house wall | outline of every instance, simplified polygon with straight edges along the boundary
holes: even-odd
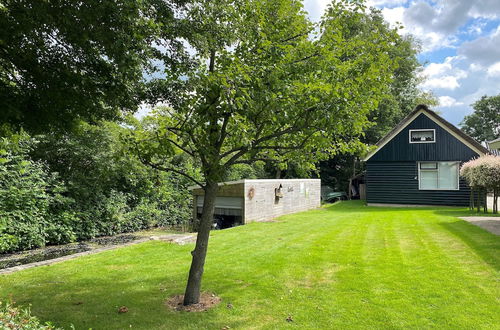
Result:
[[[244,205],[245,215],[244,219],[245,223],[256,221],[268,220],[283,215],[303,211],[316,208],[320,206],[320,188],[321,184],[319,179],[277,179],[273,180],[245,180],[245,184]],[[278,188],[282,184],[282,189],[283,197],[277,200],[275,198],[275,188]],[[253,190],[253,196],[249,191]]]
[[[372,162],[368,161],[366,174],[367,186],[367,203],[405,204],[467,206],[469,203],[470,190],[463,178],[459,180],[459,190],[419,190],[418,172],[417,163],[412,161],[402,162]]]
[[[420,114],[417,118],[406,127],[369,159],[368,162],[385,161],[465,161],[478,156],[478,154],[464,144],[424,114]],[[436,143],[409,143],[409,129],[436,129]]]
[[[420,114],[417,118],[406,127],[367,161],[366,181],[367,185],[367,203],[409,204],[438,205],[464,206],[468,205],[470,190],[464,180],[460,179],[459,184],[459,190],[419,190],[417,161],[456,161],[465,162],[479,155],[424,114]],[[435,129],[436,143],[409,143],[409,129]]]

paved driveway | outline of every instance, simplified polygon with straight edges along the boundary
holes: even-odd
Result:
[[[460,217],[460,219],[462,219],[482,228],[496,235],[500,235],[500,217],[495,217],[477,216],[474,216],[470,217]]]

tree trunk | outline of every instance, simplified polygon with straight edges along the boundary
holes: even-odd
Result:
[[[485,189],[484,194],[484,199],[483,212],[486,213],[488,212],[488,204],[487,202],[488,190]]]
[[[497,214],[498,212],[498,200],[500,189],[496,189],[496,193],[494,198],[495,210]]]
[[[493,194],[493,213],[496,214],[498,213],[498,189],[494,189]]]
[[[213,225],[213,218],[218,187],[217,182],[207,182],[205,189],[205,193],[202,213],[198,231],[195,249],[191,252],[192,256],[192,261],[184,298],[184,305],[198,304],[200,296],[201,283],[207,251],[210,231]]]
[[[481,203],[480,205],[481,199],[480,201],[481,194],[481,190],[479,189],[477,189],[477,203],[476,208],[477,206],[477,210],[478,214],[480,211],[480,207]]]
[[[471,186],[470,195],[469,206],[469,210],[473,210],[474,208],[474,191],[472,187]]]

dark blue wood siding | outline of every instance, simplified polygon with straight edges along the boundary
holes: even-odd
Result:
[[[424,190],[419,190],[417,162],[422,161],[456,161],[465,162],[479,155],[424,114],[421,114],[367,161],[366,181],[367,185],[367,203],[376,203],[407,204],[468,206],[470,190],[464,180],[460,179],[459,190],[438,190],[434,191]],[[409,143],[409,129],[435,129],[436,136],[436,143]]]
[[[468,206],[470,190],[465,181],[460,179],[459,186],[459,190],[438,190],[434,191],[424,190],[419,190],[417,162],[374,162],[368,161],[366,174],[367,194],[367,203],[374,203],[433,205]]]
[[[424,114],[420,114],[419,116],[368,160],[368,162],[385,161],[466,161],[479,155],[472,150]],[[436,143],[409,143],[409,129],[436,129]]]

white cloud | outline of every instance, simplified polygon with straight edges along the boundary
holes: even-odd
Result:
[[[392,6],[399,6],[407,3],[407,0],[368,0],[365,4],[369,7],[373,7]]]
[[[473,63],[472,62],[469,66],[469,71],[474,72],[480,71],[485,69],[484,68],[484,67],[479,64]]]
[[[500,62],[496,62],[487,69],[487,72],[488,76],[493,77],[500,77]]]
[[[460,102],[458,101],[454,98],[450,96],[441,96],[437,99],[439,99],[439,103],[440,107],[449,107],[463,105],[463,102]]]
[[[423,71],[423,75],[429,78],[439,76],[444,74],[452,69],[452,63],[451,65],[452,58],[448,57],[445,61],[444,63],[431,63],[425,67]]]
[[[409,9],[402,6],[389,8],[382,8],[382,14],[385,20],[393,27],[400,23],[403,25],[403,29],[399,32],[402,34],[411,34],[421,41],[422,45],[422,50],[425,52],[431,51],[443,47],[448,47],[454,45],[455,39],[453,36],[446,36],[445,34],[424,28],[425,24],[422,26],[418,24],[413,24],[413,22],[408,19],[408,11]]]
[[[483,64],[490,64],[494,63],[500,59],[500,26],[489,35],[484,37],[481,37],[471,41],[465,42],[461,45],[459,49],[459,53],[465,56],[474,61],[479,62]]]
[[[403,7],[397,7],[393,8],[384,8],[381,10],[383,16],[386,21],[390,23],[391,26],[395,26],[397,22],[398,23],[403,23],[403,19],[405,8]]]
[[[421,85],[421,87],[428,90],[437,89],[446,89],[453,90],[460,87],[459,79],[460,80],[467,77],[467,72],[455,66],[454,63],[460,60],[460,57],[447,57],[443,63],[431,63],[424,68],[422,75],[427,79]]]
[[[421,84],[421,87],[425,89],[448,89],[453,90],[459,87],[460,87],[460,83],[459,83],[457,78],[452,76],[445,76],[443,77],[430,79]]]

